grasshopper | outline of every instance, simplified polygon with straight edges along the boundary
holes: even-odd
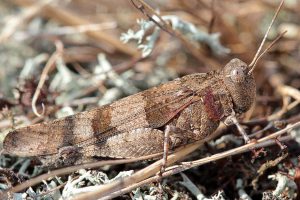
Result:
[[[252,105],[255,100],[256,90],[256,85],[253,72],[257,62],[272,45],[267,48],[264,52],[260,53],[270,29],[284,1],[282,1],[268,28],[259,48],[250,65],[237,58],[230,60],[223,69],[206,73],[198,73],[185,76],[127,97],[107,105],[52,121],[32,125],[11,131],[4,140],[4,153],[26,157],[31,156],[38,157],[44,165],[58,167],[64,165],[73,165],[97,158],[134,158],[163,152],[165,127],[169,125],[170,129],[168,144],[171,150],[193,142],[205,139],[215,131],[221,122],[237,124],[247,142],[249,139],[237,122],[236,116],[246,112]],[[272,44],[277,41],[278,37]]]

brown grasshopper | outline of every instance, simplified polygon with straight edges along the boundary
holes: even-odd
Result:
[[[106,157],[111,158],[134,158],[163,152],[164,140],[164,129],[170,125],[169,144],[171,150],[195,141],[203,140],[215,131],[221,122],[236,124],[243,134],[246,141],[249,140],[237,122],[235,116],[246,112],[251,106],[255,100],[256,88],[255,80],[252,73],[259,58],[272,46],[270,45],[261,55],[260,52],[272,25],[284,1],[282,1],[270,24],[262,42],[250,65],[236,58],[227,63],[223,69],[206,73],[191,74],[127,97],[110,104],[63,118],[52,121],[29,126],[12,131],[7,135],[4,141],[4,153],[20,156],[35,156],[41,159],[46,166],[56,166],[78,164],[96,158]],[[277,41],[278,37],[272,44]]]

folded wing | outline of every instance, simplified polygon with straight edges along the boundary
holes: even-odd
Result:
[[[183,88],[180,79],[150,89],[125,98],[108,105],[104,106],[63,118],[18,129],[11,132],[7,135],[4,141],[4,153],[13,154],[20,156],[34,156],[49,155],[58,153],[59,148],[66,146],[75,146],[83,148],[95,144],[100,145],[106,141],[109,137],[122,133],[129,132],[132,130],[140,128],[155,128],[162,127],[182,110],[192,103],[200,99],[194,96],[193,91]]]

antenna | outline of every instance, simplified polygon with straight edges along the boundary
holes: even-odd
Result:
[[[267,49],[260,55],[259,55],[265,42],[267,37],[274,22],[284,2],[284,0],[281,0],[281,2],[276,11],[268,28],[260,45],[253,59],[249,65],[249,67],[252,67],[248,74],[251,74],[255,67],[257,62],[262,56],[264,54],[281,38],[285,32],[278,37],[273,41],[271,45],[269,45]]]

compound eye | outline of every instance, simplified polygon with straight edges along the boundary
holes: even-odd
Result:
[[[231,71],[230,76],[232,81],[237,83],[242,82],[245,78],[245,74],[243,69],[239,67],[240,68],[236,68]]]

